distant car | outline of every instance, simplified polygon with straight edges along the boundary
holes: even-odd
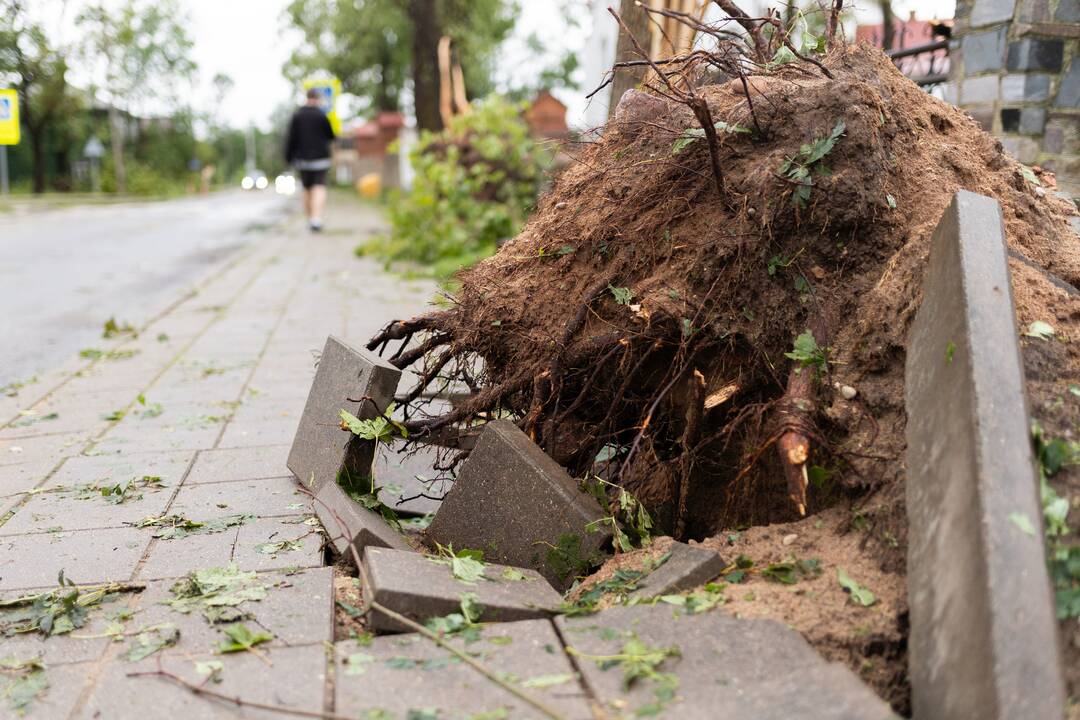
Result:
[[[244,190],[253,190],[251,189],[263,190],[268,187],[269,182],[265,174],[262,171],[256,170],[244,176],[241,182],[241,188]]]
[[[296,178],[292,175],[287,173],[279,175],[275,178],[275,190],[278,194],[285,195],[291,195],[295,193],[296,189]]]

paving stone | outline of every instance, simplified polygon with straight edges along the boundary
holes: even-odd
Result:
[[[242,422],[230,421],[219,441],[218,447],[229,448],[283,444],[287,443],[296,436],[299,418],[284,417],[279,419],[256,422]]]
[[[1045,127],[1046,119],[1046,109],[1041,107],[1026,107],[1020,110],[1019,128],[1018,129],[1020,133],[1031,135],[1042,135]]]
[[[350,498],[336,483],[326,483],[317,495],[314,504],[315,511],[337,553],[351,560],[351,553],[348,549],[351,543],[362,556],[364,548],[370,545],[408,551],[413,549],[402,535],[394,529],[378,514],[365,508]]]
[[[962,53],[965,75],[973,75],[984,71],[1001,69],[1004,63],[1006,46],[1007,28],[1004,27],[985,32],[971,33],[964,36],[962,40]]]
[[[450,653],[417,634],[377,638],[368,645],[360,645],[352,640],[335,645],[335,712],[352,717],[371,717],[380,710],[393,718],[413,717],[408,713],[431,709],[441,718],[489,717],[540,718],[545,716],[512,694],[492,683]],[[526,620],[483,627],[479,639],[466,645],[459,637],[450,639],[453,644],[471,653],[482,652],[481,662],[519,685],[535,678],[566,677],[565,681],[542,688],[522,688],[526,693],[546,704],[567,720],[593,719],[588,698],[575,673],[550,622],[546,620]]]
[[[77,455],[66,459],[63,464],[42,486],[49,491],[62,487],[68,488],[80,485],[115,483],[131,478],[140,478],[147,475],[160,477],[165,485],[174,488],[180,484],[194,456],[194,451],[169,451],[144,453]]]
[[[726,566],[726,562],[715,552],[705,548],[692,546],[679,542],[673,542],[669,548],[670,556],[664,563],[639,581],[637,590],[629,594],[631,598],[646,599],[693,589],[717,578]]]
[[[231,527],[219,533],[189,535],[179,539],[155,539],[145,560],[138,569],[136,578],[144,580],[181,577],[193,570],[204,567],[225,567],[232,561],[232,551],[238,535],[239,527]],[[149,536],[153,533],[148,529],[143,531]]]
[[[35,494],[0,529],[0,535],[11,535],[27,533],[55,532],[104,528],[116,528],[135,523],[148,516],[162,514],[168,505],[175,487],[137,487],[129,491],[130,498],[121,503],[112,504],[94,488],[57,490]]]
[[[183,718],[187,720],[219,720],[223,718],[260,718],[280,720],[283,714],[249,708],[237,708],[234,704],[195,694],[162,677],[129,677],[132,672],[152,672],[161,669],[179,676],[192,684],[201,684],[207,679],[196,672],[196,662],[214,660],[222,663],[221,682],[209,685],[213,690],[228,696],[315,714],[323,713],[327,663],[326,650],[321,644],[296,647],[269,648],[263,654],[270,663],[250,652],[221,655],[206,654],[201,656],[155,655],[134,664],[118,659],[105,666],[95,688],[86,701],[72,717],[77,719],[142,720],[149,718]]]
[[[325,567],[297,571],[292,573],[262,573],[256,579],[266,590],[265,598],[257,601],[249,600],[233,607],[244,615],[243,622],[253,629],[257,627],[271,633],[275,638],[259,648],[333,642],[333,568]],[[133,606],[138,612],[126,623],[128,632],[165,623],[173,623],[180,631],[179,642],[161,652],[196,655],[213,651],[223,639],[222,629],[226,624],[211,624],[199,608],[187,613],[178,612],[165,603],[175,598],[170,589],[177,581],[170,579],[150,583],[136,598]]]
[[[0,497],[28,491],[43,483],[50,472],[55,466],[57,462],[45,461],[40,461],[13,465],[0,466]]]
[[[1050,80],[1050,74],[1009,74],[1001,77],[1001,99],[1006,102],[1042,102],[1049,98]]]
[[[362,573],[365,593],[384,606],[421,623],[432,617],[439,617],[459,610],[462,593],[472,593],[483,610],[482,620],[502,622],[548,616],[562,601],[562,597],[536,572],[526,569],[518,570],[527,577],[524,581],[507,579],[504,575],[508,570],[507,566],[487,564],[484,573],[486,579],[471,585],[454,577],[450,565],[414,552],[369,546],[364,550]],[[376,611],[372,613],[371,624],[380,632],[405,632],[407,627]]]
[[[1053,609],[1041,533],[1041,515],[1001,213],[995,200],[960,190],[942,216],[932,240],[922,302],[909,337],[905,382],[907,425],[908,594],[910,610],[909,664],[915,717],[926,718],[1062,717],[1064,694]],[[1032,535],[1023,531],[1015,517],[1023,517],[1037,529]]]
[[[372,463],[373,444],[340,429],[340,411],[344,408],[361,419],[374,417],[376,413],[371,402],[349,402],[349,398],[359,401],[363,397],[370,397],[379,408],[385,408],[391,401],[401,372],[367,350],[356,350],[332,335],[326,342],[315,378],[289,455],[288,466],[303,484],[317,491],[326,483],[335,481],[342,469],[361,477],[369,476]]]
[[[1080,57],[1074,57],[1071,61],[1067,72],[1062,75],[1060,84],[1054,102],[1054,107],[1065,108],[1080,108]],[[1071,116],[1075,127],[1075,116]]]
[[[0,637],[0,658],[13,657],[19,660],[38,659],[48,666],[70,663],[80,663],[96,660],[102,656],[105,650],[113,641],[113,637],[105,633],[109,626],[130,607],[130,602],[137,593],[116,594],[115,599],[91,607],[84,625],[71,633],[52,635],[47,637],[37,632],[23,633]],[[2,598],[8,600],[26,595],[40,593],[43,589],[4,592]],[[0,610],[0,624],[6,624],[12,612]],[[2,698],[3,675],[0,675],[0,698]],[[0,699],[0,710],[5,706]]]
[[[460,549],[481,549],[487,559],[511,565],[536,569],[557,587],[569,585],[573,572],[558,564],[551,548],[573,544],[581,549],[575,554],[584,560],[598,555],[610,536],[607,532],[586,532],[586,525],[602,517],[603,513],[595,500],[581,491],[565,471],[512,423],[499,420],[486,425],[469,457],[459,470],[458,477],[428,529],[428,539]]]
[[[441,499],[453,484],[450,479],[437,479],[447,474],[434,469],[439,449],[435,446],[417,446],[402,454],[381,444],[375,467],[375,476],[378,484],[381,488],[380,499],[396,511],[409,514],[422,515],[436,512],[441,504]],[[420,497],[421,493],[429,497]]]
[[[93,451],[100,454],[118,453],[123,454],[206,449],[214,447],[222,431],[219,423],[195,427],[176,428],[171,431],[148,432],[132,427],[111,430],[99,441],[94,444]]]
[[[1024,38],[1008,44],[1006,66],[1009,71],[1045,71],[1058,72],[1062,67],[1064,45],[1063,41],[1058,39]]]
[[[7,715],[8,709],[6,698],[0,708],[0,716],[7,718],[27,717],[33,720],[37,718],[45,719],[66,718],[75,710],[82,692],[90,683],[95,668],[91,663],[54,666],[49,664],[44,671],[48,687],[28,705],[23,716],[13,712]],[[2,695],[9,679],[4,675],[0,680],[0,695]]]
[[[54,586],[62,569],[66,576],[78,584],[90,584],[111,581],[125,581],[130,578],[150,539],[150,535],[144,531],[124,528],[66,532],[56,534],[11,536],[0,539],[0,590]]]
[[[299,490],[292,478],[266,478],[219,483],[185,484],[179,491],[167,512],[198,520],[205,520],[240,514],[249,514],[261,517],[289,516],[312,511],[311,497]]]
[[[185,482],[186,485],[278,477],[293,477],[285,464],[290,445],[286,444],[272,445],[206,450],[200,451]]]
[[[283,518],[261,519],[245,523],[239,529],[231,560],[244,570],[264,571],[297,568],[319,567],[323,565],[322,547],[324,540],[323,534],[313,527],[304,523],[305,516],[297,516],[293,519]],[[261,551],[259,546],[283,541],[296,541],[300,546],[296,549],[283,549],[273,553]]]
[[[89,439],[89,434],[84,432],[78,433],[65,433],[7,440],[0,438],[0,466],[19,464],[30,462],[51,462],[58,463],[60,459],[81,453]]]
[[[555,623],[565,644],[581,656],[578,665],[586,684],[605,709],[626,716],[656,703],[661,683],[641,678],[624,691],[622,665],[609,666],[589,658],[622,653],[626,641],[636,638],[651,648],[676,648],[681,656],[666,658],[657,670],[674,675],[678,680],[674,699],[660,703],[652,718],[753,718],[757,720],[882,720],[895,717],[888,706],[845,667],[827,663],[795,632],[772,620],[739,620],[719,610],[689,616],[664,604],[612,608],[593,615],[573,618],[557,617]]]

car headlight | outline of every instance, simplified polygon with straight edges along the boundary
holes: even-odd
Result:
[[[249,176],[245,176],[241,182],[241,188],[245,190],[249,190],[253,188],[255,184],[254,179]]]
[[[265,176],[261,176],[255,180],[255,187],[260,190],[265,189],[268,185],[268,181]]]

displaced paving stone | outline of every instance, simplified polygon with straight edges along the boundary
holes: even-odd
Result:
[[[604,516],[596,500],[579,490],[575,481],[511,422],[499,420],[487,424],[427,531],[429,540],[460,549],[480,549],[487,559],[511,565],[536,569],[557,587],[566,587],[574,576],[598,557],[611,533],[605,531],[587,532],[586,525]]]
[[[398,384],[400,371],[366,350],[355,350],[331,334],[327,339],[302,417],[288,457],[288,467],[302,483],[316,492],[326,484],[335,481],[342,469],[357,477],[369,477],[373,456],[373,444],[340,429],[340,410],[345,409],[361,419],[373,418],[376,413],[371,402],[349,402],[350,398],[357,401],[369,396],[380,409],[387,407]]]
[[[909,665],[916,718],[961,718],[1062,717],[1064,693],[1053,610],[1043,548],[1037,478],[1031,447],[1024,385],[1000,207],[994,200],[960,190],[946,210],[934,234],[920,308],[909,338],[905,382],[907,425],[908,592],[911,620]]]
[[[586,685],[604,707],[626,717],[636,713],[661,718],[751,718],[755,720],[882,720],[895,717],[888,706],[844,666],[825,662],[797,633],[772,620],[741,620],[718,610],[689,616],[667,605],[640,605],[612,608],[593,615],[569,618],[560,616],[555,622],[566,645],[574,651]],[[663,675],[658,679],[639,678],[624,690],[624,664],[605,662],[604,658],[625,653],[628,640],[643,642],[650,651],[669,648],[675,652],[655,668]]]
[[[352,555],[348,550],[351,543],[361,555],[367,546],[386,547],[410,552],[412,548],[402,535],[393,528],[378,514],[362,506],[350,498],[335,482],[325,484],[317,495],[314,504],[315,511],[336,551],[341,555],[348,557]]]
[[[434,711],[429,717],[464,718],[495,717],[532,719],[545,717],[534,708],[488,680],[450,653],[418,634],[376,638],[367,646],[351,640],[335,645],[335,712],[351,717],[373,717],[404,718],[427,709]],[[459,637],[451,637],[450,642],[471,653],[482,652],[482,662],[568,720],[585,720],[593,717],[586,694],[550,622],[546,620],[526,620],[482,627],[477,638],[467,644]]]
[[[261,657],[247,651],[226,655],[210,654],[210,647],[204,655],[186,656],[156,654],[134,663],[117,658],[105,665],[95,688],[86,701],[72,717],[87,720],[145,720],[149,718],[183,718],[187,720],[218,720],[224,717],[250,718],[279,717],[283,715],[237,709],[235,704],[198,695],[162,677],[130,677],[133,672],[154,672],[160,668],[196,685],[207,682],[207,676],[197,673],[198,664],[209,661],[221,662],[220,683],[208,682],[209,689],[229,696],[317,715],[323,714],[327,659],[324,645],[317,644],[298,647],[271,647],[261,651]]]
[[[364,593],[386,607],[418,622],[460,611],[461,596],[470,592],[483,610],[481,620],[503,622],[549,616],[562,602],[562,597],[535,571],[486,563],[483,578],[472,584],[456,578],[449,563],[413,552],[368,546],[364,551],[362,572]],[[374,629],[385,632],[405,632],[409,628],[374,610],[371,619]],[[525,579],[513,579],[523,574]]]
[[[692,589],[711,581],[718,577],[727,564],[716,552],[700,547],[695,547],[679,542],[673,542],[668,551],[670,555],[665,562],[638,582],[638,589],[631,593],[629,598],[642,600]]]
[[[398,512],[419,515],[437,512],[441,504],[441,499],[453,484],[449,479],[436,480],[446,474],[434,469],[439,449],[434,446],[417,446],[402,455],[381,444],[376,466],[375,476],[381,489],[380,500]]]

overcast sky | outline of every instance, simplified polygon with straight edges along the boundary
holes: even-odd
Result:
[[[281,69],[297,39],[282,26],[281,15],[289,0],[180,0],[190,19],[190,34],[194,41],[194,58],[200,68],[195,84],[190,91],[192,104],[198,111],[215,113],[229,124],[240,126],[253,122],[263,126],[278,104],[295,100],[299,92],[282,76]],[[497,81],[504,86],[537,69],[538,63],[530,57],[523,41],[535,32],[549,49],[549,57],[557,57],[562,49],[581,50],[593,30],[589,0],[520,0],[522,10],[513,36],[502,50],[496,70]],[[39,0],[31,4],[50,30],[58,34],[65,43],[72,44],[79,38],[72,20],[84,3],[80,0]],[[954,0],[893,0],[894,11],[902,17],[912,10],[922,19],[952,17]],[[584,94],[595,87],[599,79],[581,77],[581,89],[574,93],[559,93],[570,108],[570,121],[576,120],[584,108]],[[218,72],[228,74],[235,82],[235,86],[220,108],[215,108],[211,80]],[[857,16],[860,23],[880,22],[880,14],[875,3],[867,0],[857,0]],[[566,25],[557,9],[564,2],[580,7],[580,21],[576,27]],[[76,67],[72,80],[80,85],[87,82]],[[594,4],[606,5],[605,0],[592,0]],[[748,7],[766,4],[747,2]]]

